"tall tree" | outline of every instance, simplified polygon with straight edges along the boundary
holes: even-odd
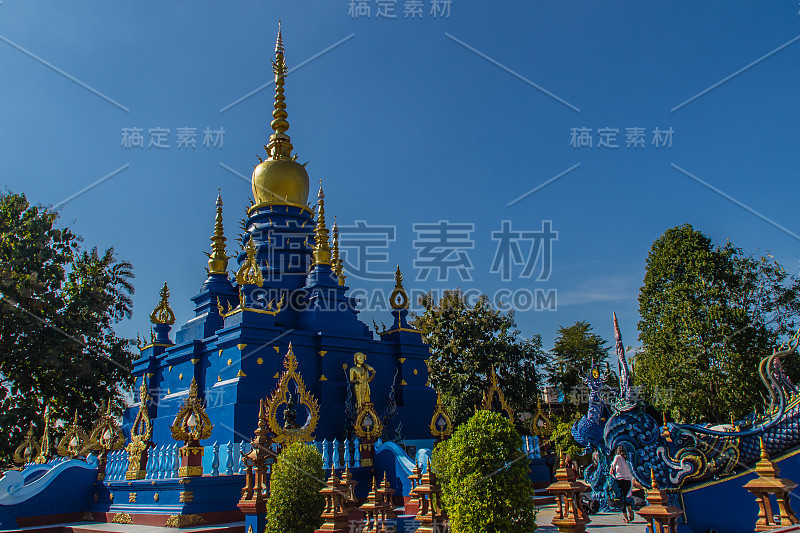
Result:
[[[589,371],[593,362],[605,362],[608,357],[609,346],[606,340],[592,331],[592,327],[588,322],[578,321],[569,327],[560,326],[558,330],[550,356],[545,367],[548,375],[548,380],[551,385],[559,387],[565,396],[565,400],[570,401],[575,397],[575,393],[582,384],[581,375]]]
[[[535,409],[541,380],[537,367],[543,364],[545,359],[540,334],[524,340],[517,329],[513,311],[504,313],[494,308],[487,297],[481,295],[472,306],[461,290],[444,291],[441,301],[437,302],[429,295],[420,299],[424,312],[414,317],[414,326],[421,331],[431,350],[429,362],[431,385],[439,392],[453,419],[454,424],[465,422],[474,412],[474,407],[482,402],[483,395],[489,386],[492,364],[498,375],[500,386],[510,406],[518,413]]]
[[[793,329],[800,310],[800,280],[787,274],[783,268],[768,256],[757,258],[748,255],[730,243],[717,248],[707,236],[686,224],[668,230],[653,244],[647,260],[647,270],[639,298],[640,314],[639,330],[642,349],[636,358],[635,379],[654,400],[656,407],[670,412],[675,419],[685,421],[727,422],[732,415],[738,418],[759,407],[764,390],[757,371],[758,360],[769,354],[781,336]],[[797,378],[797,364],[791,360],[785,362],[791,377]]]
[[[24,194],[0,194],[0,433],[7,436],[0,441],[0,462],[7,461],[31,422],[40,434],[43,428],[42,416],[46,404],[50,408],[52,424],[59,420],[70,422],[76,409],[80,422],[87,427],[95,420],[98,407],[112,397],[119,403],[123,388],[131,384],[130,368],[134,354],[129,349],[131,341],[119,338],[113,331],[114,324],[131,315],[132,269],[130,263],[118,260],[112,248],[101,254],[97,249],[82,250],[79,237],[66,228],[56,228],[57,213],[46,207],[30,205]]]

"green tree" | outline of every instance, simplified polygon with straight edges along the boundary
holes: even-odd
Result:
[[[550,384],[557,387],[564,392],[566,402],[572,401],[574,393],[583,383],[581,375],[589,371],[593,362],[605,362],[608,357],[609,347],[607,341],[600,336],[592,332],[592,326],[584,321],[578,321],[567,327],[560,326],[549,358],[545,366]]]
[[[294,443],[281,452],[271,472],[270,485],[270,494],[267,504],[267,524],[264,533],[313,533],[323,522],[321,515],[324,509],[325,501],[320,491],[323,486],[324,472],[322,466],[322,458],[316,447],[302,443]]]
[[[503,312],[493,308],[487,296],[480,296],[472,306],[461,290],[444,291],[442,299],[438,303],[429,295],[420,299],[424,312],[414,317],[413,325],[422,332],[425,341],[430,345],[429,374],[431,384],[440,394],[455,424],[464,423],[474,412],[474,407],[482,402],[483,395],[489,386],[492,364],[498,376],[501,388],[509,404],[517,413],[535,410],[541,380],[537,369],[545,360],[540,334],[526,340],[521,338],[517,329],[513,311]]]
[[[760,397],[765,392],[757,371],[758,360],[769,354],[781,336],[793,329],[800,310],[800,280],[787,274],[783,268],[769,257],[753,258],[729,243],[716,248],[707,236],[686,224],[668,230],[653,244],[648,257],[645,279],[639,295],[641,352],[636,355],[635,381],[642,385],[656,407],[680,421],[727,422],[730,416],[741,417],[758,407]],[[784,360],[791,378],[797,378],[796,362]]]
[[[441,483],[443,500],[453,531],[460,533],[510,533],[529,532],[535,529],[535,510],[533,502],[533,487],[528,477],[528,462],[525,454],[520,448],[520,436],[509,421],[500,414],[487,411],[478,411],[472,418],[457,428],[450,439],[437,444],[432,454],[431,467]]]
[[[561,452],[569,455],[573,458],[583,455],[583,448],[579,446],[572,436],[571,431],[573,426],[583,415],[579,412],[575,412],[571,417],[567,414],[561,415],[555,415],[550,418],[553,428],[552,434],[549,439],[552,447],[557,453]]]
[[[0,194],[0,433],[7,436],[0,443],[0,462],[7,462],[32,421],[41,435],[45,405],[50,406],[51,424],[59,420],[69,423],[77,409],[80,422],[87,428],[96,418],[98,408],[110,398],[120,401],[124,387],[131,384],[130,369],[133,353],[128,349],[132,342],[115,336],[113,325],[131,315],[132,273],[130,263],[117,260],[112,248],[101,254],[97,249],[81,250],[81,239],[68,229],[55,227],[58,214],[45,206],[31,206],[23,194]]]

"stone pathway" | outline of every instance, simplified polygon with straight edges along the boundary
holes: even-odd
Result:
[[[646,529],[646,521],[637,515],[632,523],[624,524],[621,513],[599,513],[590,516],[591,521],[587,526],[587,531],[598,531],[604,533],[643,533]],[[557,528],[551,524],[552,519],[556,509],[556,505],[549,505],[540,507],[536,518],[537,528],[536,533],[557,533]]]

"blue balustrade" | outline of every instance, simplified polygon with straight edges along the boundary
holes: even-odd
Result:
[[[354,467],[357,468],[361,466],[361,461],[360,440],[356,437],[353,442],[354,444]]]
[[[341,468],[340,461],[339,443],[338,439],[334,439],[332,444],[333,448],[332,457],[332,463],[331,468],[336,469]]]
[[[234,462],[233,461],[233,443],[229,441],[226,446],[226,450],[227,454],[225,475],[232,475],[233,473]]]

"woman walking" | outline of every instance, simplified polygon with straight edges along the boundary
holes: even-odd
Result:
[[[623,521],[627,523],[634,520],[633,510],[628,504],[629,498],[631,494],[633,480],[633,476],[627,461],[627,455],[625,449],[620,445],[616,450],[616,454],[612,462],[610,469],[611,475],[616,479],[622,495],[623,507],[622,505]]]

